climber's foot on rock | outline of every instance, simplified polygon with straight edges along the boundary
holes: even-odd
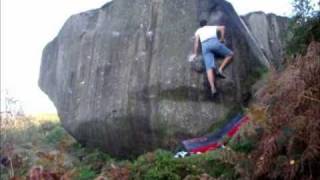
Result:
[[[217,89],[214,87],[211,88],[211,93],[213,96],[217,93]]]
[[[222,70],[220,68],[217,72],[217,77],[224,79],[226,78],[226,77]]]

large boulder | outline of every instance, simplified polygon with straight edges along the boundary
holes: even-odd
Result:
[[[51,99],[54,103],[65,129],[81,143],[90,146],[99,147],[114,155],[123,156],[134,155],[158,148],[171,148],[178,144],[181,139],[203,134],[216,122],[235,108],[243,105],[250,95],[250,87],[255,81],[262,70],[271,64],[258,46],[239,17],[235,12],[231,4],[223,0],[115,0],[100,8],[74,15],[68,19],[57,37],[44,48],[39,83],[40,87]],[[192,51],[194,31],[198,28],[199,19],[207,19],[210,24],[226,25],[226,44],[236,53],[233,62],[226,70],[228,78],[224,80],[218,80],[218,85],[221,93],[215,99],[210,97],[205,74],[199,74],[191,71],[187,58]]]
[[[266,14],[262,12],[253,12],[241,17],[249,29],[257,43],[269,60],[275,68],[281,68],[282,62],[285,55],[286,39],[288,30],[289,22],[289,18],[287,17],[278,16],[274,14]]]

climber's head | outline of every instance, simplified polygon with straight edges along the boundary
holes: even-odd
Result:
[[[207,21],[205,20],[201,20],[200,23],[200,27],[202,27],[206,25],[207,25]]]

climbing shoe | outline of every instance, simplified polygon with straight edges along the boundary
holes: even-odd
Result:
[[[224,71],[222,71],[219,69],[216,74],[218,75],[216,76],[223,79],[227,78],[226,77],[223,72]]]
[[[217,89],[214,87],[212,88],[211,89],[211,94],[214,95],[217,93]]]

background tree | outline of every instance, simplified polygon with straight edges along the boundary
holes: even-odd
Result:
[[[308,45],[312,41],[320,41],[320,10],[319,12],[320,6],[320,2],[317,4],[312,4],[312,0],[293,0],[294,15],[293,16],[290,23],[290,31],[288,39],[288,44],[287,51],[289,55],[296,54],[296,53],[300,54],[304,54]]]
[[[25,116],[25,114],[22,106],[22,102],[16,98],[10,95],[7,89],[0,93],[3,93],[3,101],[1,104],[1,110],[0,108],[1,113],[1,117],[4,118],[11,118],[13,119],[18,116]]]

